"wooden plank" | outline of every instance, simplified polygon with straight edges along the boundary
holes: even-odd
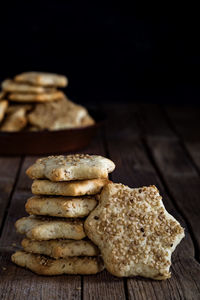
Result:
[[[169,119],[170,120],[179,136],[181,136],[182,140],[187,151],[194,163],[197,167],[200,173],[200,108],[182,107],[176,108],[178,107],[166,107],[166,111]]]
[[[107,117],[106,125],[107,124],[109,124],[110,128],[112,131],[112,137],[114,140],[115,136],[118,140],[121,137],[126,137],[128,140],[130,136],[132,136],[136,137],[140,135],[140,129],[138,119],[138,105],[136,105],[130,104],[132,105],[124,104],[106,104],[106,106],[104,105],[102,109],[103,109]],[[111,129],[114,128],[114,130]],[[131,128],[130,126],[131,123]]]
[[[22,268],[15,266],[10,260],[11,251],[6,250],[6,252],[0,252],[0,266],[1,264],[0,273],[0,299],[18,300],[23,300],[27,299],[34,300],[40,299],[44,300],[51,299],[81,299],[81,291],[80,276],[52,276],[40,276]]]
[[[106,270],[95,276],[84,276],[83,287],[83,299],[88,300],[102,299],[111,300],[122,300],[126,299],[124,288],[124,282],[122,278],[117,278],[109,274]]]
[[[173,141],[153,140],[149,139],[148,144],[152,152],[155,161],[162,175],[165,180],[167,186],[177,205],[179,209],[186,218],[188,223],[191,228],[196,241],[198,246],[197,253],[198,258],[200,258],[200,220],[199,216],[200,206],[199,196],[200,192],[200,178],[184,150],[177,141]]]
[[[200,142],[198,141],[190,141],[184,140],[184,142],[185,146],[193,161],[197,167],[199,172],[200,172]]]
[[[0,229],[2,224],[5,212],[9,203],[8,203],[15,183],[18,170],[18,169],[20,165],[20,157],[0,157],[0,208],[1,206],[0,213]]]
[[[128,295],[130,299],[195,299],[196,297],[200,297],[200,266],[196,261],[194,257],[194,246],[190,234],[186,231],[186,238],[181,243],[173,255],[172,278],[163,282],[158,282],[139,278],[127,279]],[[169,212],[173,215],[186,227],[184,221],[177,212],[171,200],[167,195],[163,187],[155,170],[148,159],[146,152],[142,143],[136,139],[129,138],[129,140],[121,138],[118,141],[116,138],[112,139],[114,128],[108,125],[107,130],[107,141],[110,158],[114,160],[117,167],[111,178],[116,182],[121,182],[132,187],[137,187],[145,185],[154,184],[157,186],[163,195],[164,203]]]
[[[168,125],[165,115],[160,107],[156,104],[139,104],[138,114],[140,125],[142,131],[142,135],[154,137],[160,137],[164,138],[177,139],[177,138],[173,131]]]
[[[25,171],[29,165],[35,161],[35,157],[27,157],[24,162],[21,170],[18,184],[12,198],[9,210],[2,233],[2,236],[0,240],[0,267],[0,275],[1,279],[0,284],[0,299],[14,299],[18,300],[29,299],[73,299],[81,299],[81,276],[58,276],[48,277],[38,276],[28,270],[15,266],[10,260],[10,255],[19,247],[22,236],[16,233],[14,226],[15,221],[22,216],[26,215],[24,205],[27,199],[31,194],[30,188],[31,184],[31,180],[25,175]]]
[[[169,106],[165,107],[165,110],[169,119],[172,123],[177,133],[185,140],[195,140],[199,143],[200,133],[199,135],[200,121],[200,108],[198,107],[194,107],[186,106],[188,107],[172,106]]]

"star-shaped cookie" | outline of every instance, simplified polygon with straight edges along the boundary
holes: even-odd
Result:
[[[99,247],[107,270],[114,275],[119,277],[128,276],[141,276],[161,280],[166,279],[170,277],[171,254],[184,236],[184,230],[176,219],[167,212],[163,204],[162,199],[157,188],[153,186],[132,189],[127,186],[120,184],[110,183],[103,188],[100,198],[99,204],[89,216],[86,220],[84,225],[86,233],[91,240]]]

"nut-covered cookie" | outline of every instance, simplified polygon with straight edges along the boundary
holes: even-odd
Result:
[[[100,253],[98,249],[91,241],[87,240],[78,240],[80,241],[72,240],[58,240],[40,241],[32,240],[26,238],[22,240],[22,245],[23,249],[27,252],[38,254],[46,255],[56,259],[59,258],[64,258],[76,256],[96,256]]]
[[[16,221],[15,225],[17,230],[21,234],[25,234],[28,238],[36,240],[42,240],[59,239],[63,238],[64,239],[71,239],[78,240],[82,239],[86,236],[84,231],[83,224],[83,220],[74,219],[74,220],[43,217],[30,216],[28,217],[24,217]]]
[[[84,275],[95,274],[103,270],[104,267],[101,258],[97,257],[69,257],[61,259],[54,259],[41,255],[36,254],[28,253],[24,251],[18,251],[13,254],[11,258],[14,263],[22,267],[24,267],[40,275],[51,275],[74,274],[82,274]]]
[[[88,236],[100,249],[107,270],[113,274],[120,277],[125,276],[143,276],[159,280],[166,279],[170,277],[171,254],[184,236],[184,231],[176,219],[167,212],[163,204],[162,199],[156,187],[152,186],[132,189],[121,184],[110,183],[104,187],[101,194],[99,205],[90,214],[85,223],[85,231]]]
[[[73,218],[85,217],[86,216],[96,207],[97,203],[97,201],[94,196],[92,197],[88,196],[78,197],[58,197],[38,196],[34,196],[30,198],[29,198],[25,206],[26,210],[29,214],[36,215],[45,215],[58,217]]]
[[[107,178],[109,173],[113,171],[115,167],[115,165],[112,161],[107,158],[101,156],[84,154],[75,154],[73,155],[69,155],[65,156],[63,155],[55,156],[51,156],[39,159],[31,166],[27,169],[26,174],[32,179],[41,179],[46,178],[52,181],[62,181],[79,180],[88,179],[103,178]]]
[[[54,182],[47,180],[34,180],[31,189],[32,187],[32,193],[38,195],[43,195],[62,196],[77,196],[90,195],[94,195],[100,193],[100,192],[105,185],[109,183],[108,179],[97,178],[99,179],[82,180],[63,182]]]

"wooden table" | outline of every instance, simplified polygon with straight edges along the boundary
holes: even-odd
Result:
[[[104,155],[112,159],[116,164],[116,169],[111,176],[112,181],[121,182],[132,187],[154,184],[158,187],[163,197],[164,203],[169,212],[177,218],[185,228],[186,236],[173,255],[172,276],[169,280],[160,282],[141,278],[115,278],[105,271],[95,276],[68,276],[46,277],[38,276],[29,271],[14,265],[10,260],[10,255],[19,248],[22,237],[15,232],[14,225],[15,221],[26,214],[24,207],[26,200],[31,194],[30,190],[31,182],[25,174],[26,168],[35,161],[36,157],[0,157],[0,278],[0,299],[16,300],[31,299],[86,299],[112,299],[160,299],[200,299],[200,166],[200,109],[165,107],[160,107],[156,105],[125,105],[108,105],[102,108],[110,116],[107,124],[98,134],[91,144],[81,152]]]

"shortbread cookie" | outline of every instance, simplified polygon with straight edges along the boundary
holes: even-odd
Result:
[[[71,218],[85,217],[86,216],[96,207],[97,203],[97,201],[94,196],[92,197],[66,197],[52,197],[38,196],[34,196],[30,198],[29,198],[25,206],[27,213],[35,215],[44,215],[60,217]]]
[[[184,231],[176,219],[167,212],[163,204],[162,199],[156,187],[152,186],[133,189],[123,185],[110,183],[102,191],[99,204],[94,211],[90,214],[85,223],[85,231],[89,238],[98,246],[100,250],[107,269],[112,274],[120,277],[125,276],[143,276],[159,280],[166,279],[170,277],[171,254],[184,236]]]
[[[31,166],[30,166],[26,172],[28,176],[32,179],[38,179],[47,178],[52,181],[60,181],[79,180],[86,179],[103,178],[107,178],[109,173],[113,171],[116,165],[110,160],[101,156],[84,154],[76,154],[74,155],[69,155],[65,156],[61,155],[57,156],[51,156],[39,159]]]
[[[6,100],[1,100],[0,103],[0,124],[3,119],[5,115],[8,105],[8,101]]]
[[[19,233],[24,234],[31,239],[40,240],[61,239],[59,238],[67,239],[71,239],[78,240],[82,239],[86,236],[83,227],[83,221],[77,219],[75,220],[52,218],[43,217],[29,216],[30,217],[25,217],[18,220],[15,224],[16,228]]]
[[[68,83],[68,80],[66,76],[51,73],[37,72],[25,72],[21,74],[15,76],[14,80],[18,82],[29,83],[34,85],[47,86],[51,86],[66,87]]]
[[[37,126],[42,129],[54,130],[58,130],[77,127],[81,126],[83,118],[88,114],[87,110],[82,106],[76,104],[65,98],[64,98],[57,101],[45,103],[41,103],[36,106],[33,112],[28,115],[29,121],[32,125]]]
[[[10,79],[7,79],[3,81],[1,85],[3,90],[7,92],[20,93],[31,93],[35,94],[42,93],[50,93],[55,91],[55,89],[53,88],[49,88],[41,86],[36,86],[28,84],[23,83],[19,83],[14,81]]]
[[[34,94],[28,93],[12,93],[8,95],[8,99],[17,102],[44,102],[53,101],[64,98],[65,97],[64,93],[61,91],[53,91],[55,92],[47,93]]]
[[[98,249],[91,241],[87,240],[73,241],[75,240],[55,240],[43,241],[39,241],[31,240],[26,238],[22,240],[22,245],[23,249],[27,252],[38,254],[47,255],[56,259],[59,258],[64,258],[76,256],[96,256],[100,253]]]
[[[22,129],[26,126],[27,122],[26,111],[24,108],[20,108],[12,113],[8,114],[3,123],[3,124],[0,129],[1,131],[5,131],[10,132],[23,130]]]
[[[98,257],[70,257],[63,259],[54,259],[41,255],[28,253],[23,251],[18,251],[13,254],[11,258],[14,263],[22,267],[24,267],[40,275],[51,275],[74,274],[82,274],[84,275],[95,274],[103,270],[103,264],[102,260]]]
[[[77,196],[90,195],[94,195],[100,192],[104,185],[108,184],[109,180],[108,179],[104,179],[98,178],[100,179],[82,180],[78,181],[60,182],[54,182],[47,180],[34,180],[32,186],[32,193],[38,195],[43,195],[62,196]]]
[[[89,115],[86,115],[82,120],[81,125],[84,126],[90,126],[95,124],[95,120]]]

